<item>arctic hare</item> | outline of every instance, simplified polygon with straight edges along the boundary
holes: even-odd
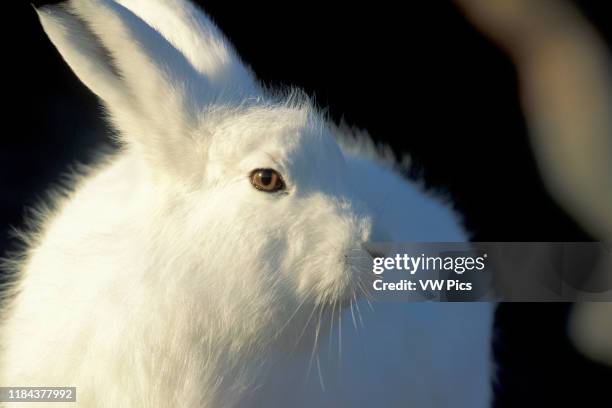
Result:
[[[2,386],[77,386],[77,405],[85,407],[382,406],[437,407],[484,407],[490,405],[490,352],[493,306],[489,304],[375,303],[371,309],[361,294],[371,260],[368,241],[465,241],[465,236],[450,209],[402,179],[364,136],[343,135],[302,98],[281,98],[262,89],[215,26],[199,9],[182,0],[70,0],[62,5],[38,9],[43,28],[73,71],[103,102],[123,148],[77,178],[72,189],[57,199],[56,210],[46,212],[29,240],[29,250],[18,266],[2,329]]]

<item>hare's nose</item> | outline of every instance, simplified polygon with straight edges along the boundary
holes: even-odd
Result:
[[[386,247],[386,245],[380,243],[370,242],[366,242],[362,243],[362,248],[367,252],[374,258],[385,257],[389,252],[389,248]]]

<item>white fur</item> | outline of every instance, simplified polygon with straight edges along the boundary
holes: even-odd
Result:
[[[26,259],[20,264],[15,292],[2,328],[2,384],[21,386],[76,386],[79,407],[123,407],[340,406],[487,407],[490,400],[490,349],[493,305],[376,303],[372,311],[359,295],[358,282],[367,279],[369,255],[361,246],[367,241],[460,241],[466,239],[451,210],[400,178],[362,136],[357,144],[331,126],[304,101],[284,101],[264,94],[211,22],[196,8],[180,0],[70,0],[66,6],[38,10],[45,31],[80,79],[102,99],[125,147],[82,175],[53,211],[47,211],[30,243]],[[267,194],[253,188],[248,179],[250,170],[269,167],[279,170],[287,185],[287,194]],[[363,322],[356,331],[352,318],[359,308]],[[339,148],[334,135],[346,146],[366,146],[360,149]]]

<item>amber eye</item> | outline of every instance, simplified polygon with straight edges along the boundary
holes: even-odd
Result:
[[[285,189],[285,184],[280,174],[276,170],[270,169],[257,169],[252,172],[250,176],[250,180],[253,186],[257,189],[266,192],[275,192],[280,191]]]

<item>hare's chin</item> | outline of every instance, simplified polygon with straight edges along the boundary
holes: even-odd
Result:
[[[349,284],[337,297],[336,302],[341,307],[350,307],[351,304],[365,299],[370,299],[372,296],[370,289],[372,286],[373,279],[370,279],[370,276],[364,273],[360,273],[360,276],[353,276]]]
[[[369,254],[365,253],[358,257],[352,258],[348,258],[346,267],[348,272],[351,276],[347,286],[340,295],[338,301],[343,305],[345,304],[350,306],[351,301],[355,302],[363,299],[371,297],[371,292],[372,284],[376,277],[372,272],[373,263],[373,259]]]

